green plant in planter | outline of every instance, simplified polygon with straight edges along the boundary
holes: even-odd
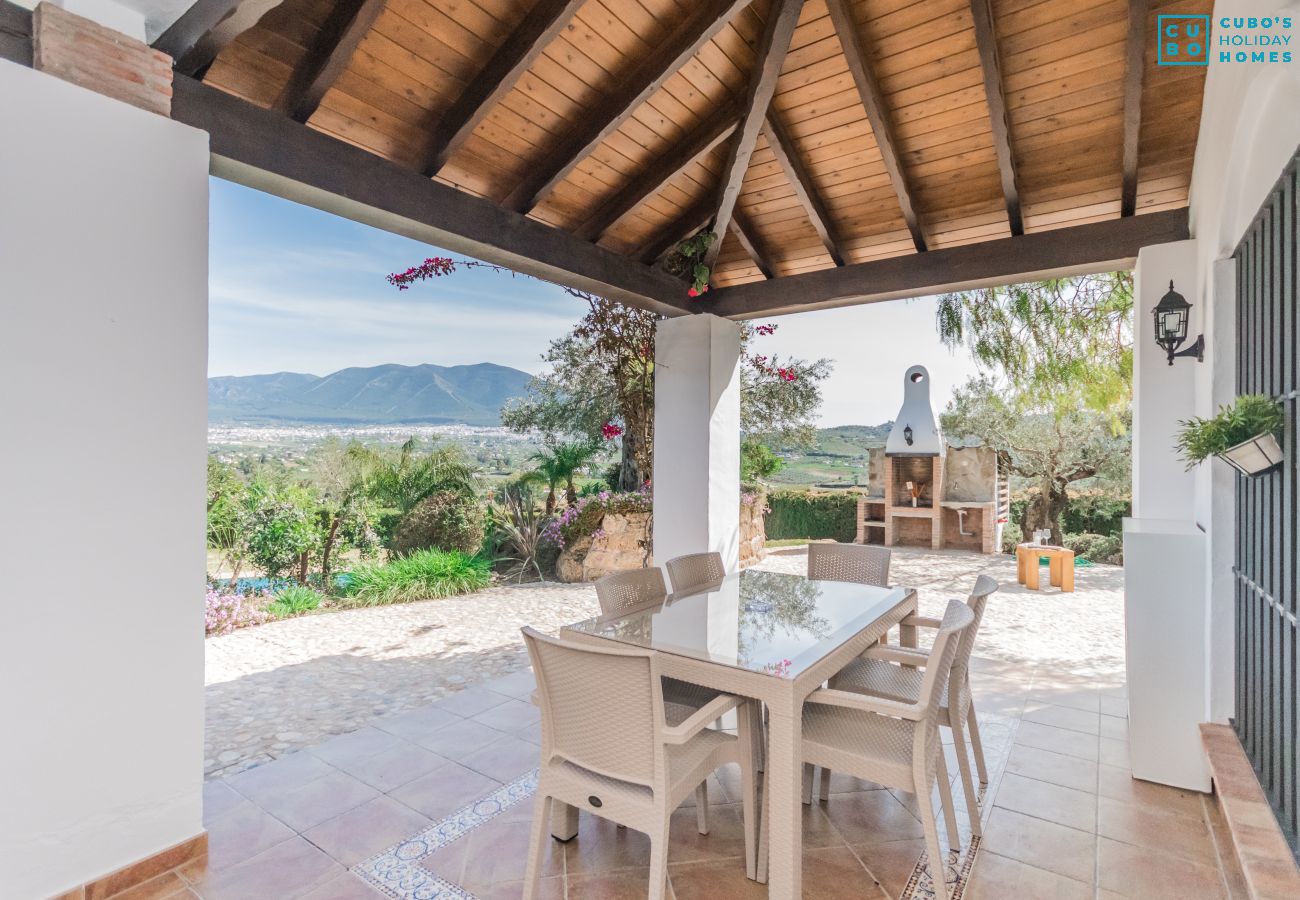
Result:
[[[1271,398],[1265,395],[1245,395],[1236,399],[1233,404],[1221,407],[1217,416],[1207,419],[1197,417],[1180,422],[1182,429],[1178,437],[1176,447],[1186,461],[1188,471],[1202,461],[1261,434],[1276,434],[1284,423],[1283,409]]]
[[[663,265],[666,271],[691,285],[688,291],[688,296],[697,297],[708,291],[711,270],[703,261],[716,236],[712,231],[706,230],[678,243],[664,259]]]

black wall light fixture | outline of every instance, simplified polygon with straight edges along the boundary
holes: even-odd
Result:
[[[1205,344],[1203,335],[1198,335],[1194,343],[1182,351],[1177,350],[1187,338],[1191,304],[1180,294],[1175,291],[1172,279],[1169,290],[1161,299],[1154,309],[1155,333],[1156,343],[1166,351],[1169,365],[1172,366],[1175,358],[1194,356],[1198,362],[1203,362]]]

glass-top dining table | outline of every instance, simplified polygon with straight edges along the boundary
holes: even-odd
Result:
[[[877,587],[851,583],[813,580],[796,575],[746,569],[697,590],[670,595],[667,599],[566,626],[560,633],[566,640],[612,642],[658,651],[663,675],[760,701],[767,705],[769,730],[765,766],[769,804],[769,897],[793,898],[801,895],[802,821],[801,801],[802,763],[800,756],[803,701],[808,695],[898,624],[903,630],[902,643],[915,646],[915,632],[901,620],[916,612],[916,591],[903,587]],[[576,833],[576,818],[571,812],[553,833],[564,840]]]

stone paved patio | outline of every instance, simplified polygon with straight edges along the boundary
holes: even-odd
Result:
[[[599,608],[591,585],[544,584],[498,587],[460,598],[301,617],[207,639],[205,772],[209,778],[232,774],[367,725],[376,719],[425,705],[471,684],[506,675],[527,665],[518,631],[525,624],[554,634],[560,626],[595,614]],[[987,658],[1056,668],[1122,680],[1122,568],[1107,566],[1078,569],[1075,592],[1065,595],[1052,588],[1032,593],[1016,584],[1014,559],[959,551],[926,551],[896,547],[891,569],[894,582],[919,587],[921,612],[940,612],[948,597],[963,596],[979,574],[989,574],[1004,585],[981,625],[980,654]],[[798,547],[772,552],[761,568],[798,573],[806,572],[806,548]]]

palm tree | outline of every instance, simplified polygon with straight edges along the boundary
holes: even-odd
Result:
[[[412,436],[395,452],[385,449],[376,449],[355,443],[349,446],[348,454],[364,471],[367,491],[380,502],[406,513],[422,500],[438,491],[454,491],[467,494],[473,494],[473,470],[456,447],[436,447],[420,455],[418,441]]]
[[[530,458],[538,463],[536,470],[538,480],[543,480],[548,484],[549,490],[546,505],[547,515],[553,513],[556,503],[556,488],[561,482],[565,485],[567,505],[572,506],[577,502],[577,494],[574,477],[599,451],[599,446],[588,442],[566,442],[533,454]]]

